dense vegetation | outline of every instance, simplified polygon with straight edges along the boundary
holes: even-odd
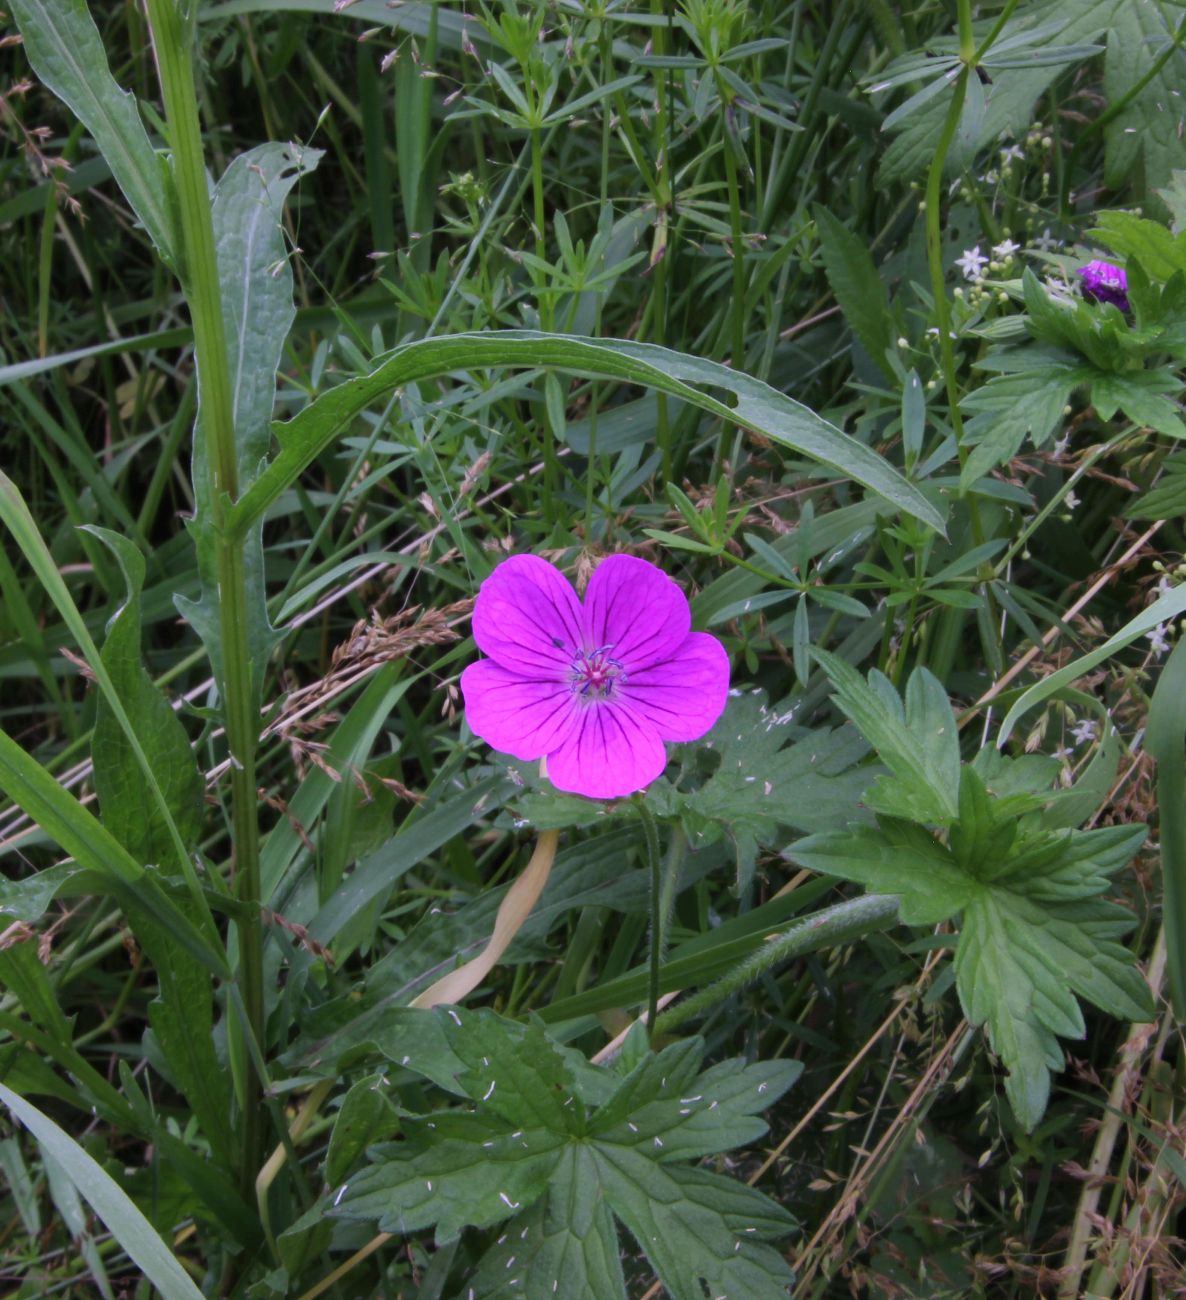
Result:
[[[0,553],[0,1155],[6,1295],[457,1298],[1175,1295],[1186,1258],[1174,1227],[1186,1190],[1180,1015],[1186,1008],[1186,683],[1181,378],[1186,361],[1186,22],[1161,0],[887,4],[880,0],[212,1],[9,0],[3,84]],[[732,691],[713,731],[670,748],[667,773],[630,799],[592,800],[553,788],[534,762],[495,753],[467,727],[459,675],[478,657],[469,622],[482,583],[509,554],[543,556],[583,590],[601,559],[624,551],[671,574],[729,655]]]

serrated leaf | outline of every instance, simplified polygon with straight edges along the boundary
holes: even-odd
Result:
[[[1062,1068],[1062,1055],[1056,1036],[1080,1038],[1084,1032],[1082,1016],[1071,992],[1076,992],[1111,1014],[1140,1021],[1152,1017],[1153,1005],[1149,989],[1127,950],[1119,945],[1098,939],[1061,917],[1057,907],[1040,908],[1010,890],[984,890],[965,911],[955,963],[957,986],[965,1013],[973,1025],[987,1024],[991,1044],[1011,1074],[1006,1086],[1013,1109],[1028,1131],[1040,1121],[1049,1095],[1049,1071]]]
[[[1064,407],[1083,378],[1083,368],[1064,365],[1049,365],[1039,369],[1016,374],[996,375],[963,399],[961,407],[973,415],[966,427],[969,442],[975,444],[960,477],[961,489],[966,490],[980,478],[1016,455],[1028,437],[1036,448],[1045,445],[1064,418]]]
[[[895,378],[886,360],[886,353],[893,343],[893,320],[887,291],[879,276],[867,243],[851,231],[824,207],[816,205],[813,210],[821,245],[821,253],[828,280],[847,323],[880,370],[890,379]]]
[[[731,1300],[770,1300],[788,1294],[794,1276],[782,1255],[762,1243],[762,1239],[787,1233],[794,1227],[794,1220],[771,1200],[737,1182],[706,1171],[679,1166],[659,1166],[636,1151],[598,1147],[596,1154],[599,1178],[607,1201],[647,1256],[673,1300],[703,1300],[705,1283],[711,1296],[726,1296]]]
[[[1186,238],[1173,234],[1161,223],[1126,212],[1101,212],[1096,219],[1096,225],[1090,233],[1107,247],[1124,258],[1135,257],[1149,274],[1158,280],[1167,281],[1178,271],[1186,271]]]
[[[484,1256],[467,1285],[477,1300],[554,1300],[558,1297],[596,1296],[600,1300],[627,1300],[616,1229],[601,1188],[592,1151],[572,1145],[564,1151],[553,1172],[546,1197],[516,1217],[506,1232]]]
[[[920,827],[887,822],[878,830],[864,826],[847,832],[831,832],[800,839],[783,852],[789,860],[810,870],[863,884],[871,892],[892,894],[901,900],[901,919],[909,925],[933,925],[959,912],[973,896],[974,882],[940,843]]]
[[[897,777],[883,787],[910,820],[880,816],[878,825],[810,837],[783,851],[789,859],[810,869],[863,884],[872,892],[898,896],[903,921],[924,926],[960,917],[954,968],[962,1006],[973,1025],[987,1025],[991,1043],[1010,1071],[1006,1089],[1015,1112],[1028,1130],[1040,1120],[1049,1096],[1049,1072],[1062,1066],[1058,1036],[1079,1037],[1085,1031],[1076,995],[1086,998],[1110,1014],[1138,1020],[1152,1016],[1152,998],[1130,951],[1114,942],[1134,920],[1125,910],[1099,900],[1113,874],[1129,861],[1146,835],[1143,826],[1119,826],[1084,832],[1045,829],[1042,818],[1041,782],[1053,776],[1049,764],[1028,755],[1014,761],[997,754],[960,767],[958,747],[947,749],[940,766],[955,764],[959,807],[947,827],[936,832],[926,809],[911,813],[912,786]],[[853,668],[844,664],[836,675],[873,731],[883,730],[889,747],[900,745],[899,723],[911,720],[924,737],[942,711],[937,690],[923,679],[918,698],[888,724],[895,696],[889,683],[865,685]],[[876,784],[865,799],[878,807]]]
[[[775,843],[780,825],[807,831],[823,830],[859,818],[858,799],[869,778],[869,771],[855,766],[867,750],[860,738],[840,731],[818,731],[799,742],[786,746],[788,715],[782,716],[768,706],[763,691],[732,695],[720,720],[703,740],[685,748],[685,774],[695,773],[705,752],[718,756],[716,768],[708,778],[692,786],[682,777],[677,787],[663,781],[652,787],[650,798],[663,815],[682,816],[694,844],[703,844],[723,832],[731,838],[736,850],[738,890],[744,889],[752,878],[759,846]]]
[[[202,828],[204,784],[193,751],[178,715],[151,680],[141,661],[140,599],[146,564],[138,548],[128,538],[105,528],[88,525],[87,530],[115,554],[126,584],[125,598],[108,622],[101,657],[142,749],[157,776],[159,788],[184,846],[190,849],[196,843]],[[172,835],[154,793],[146,785],[140,763],[104,694],[98,695],[92,746],[95,785],[103,823],[140,863],[167,864],[173,849]]]
[[[1147,426],[1172,437],[1186,438],[1186,426],[1177,413],[1178,407],[1167,395],[1180,393],[1180,384],[1175,375],[1156,370],[1097,375],[1091,382],[1092,401],[1102,418],[1110,420],[1118,408],[1135,424]]]
[[[378,1162],[349,1180],[327,1214],[376,1221],[380,1231],[403,1233],[419,1231],[434,1225],[438,1244],[454,1240],[465,1226],[488,1227],[533,1204],[544,1192],[567,1143],[566,1136],[543,1129],[515,1130],[513,1135],[497,1117],[482,1118],[472,1114],[441,1113],[431,1120],[404,1118],[399,1147],[377,1149]]]
[[[818,649],[813,651],[836,686],[836,703],[874,748],[893,775],[881,778],[867,797],[876,800],[871,805],[900,816],[900,808],[910,808],[913,819],[943,823],[957,816],[960,774],[958,736],[954,715],[942,685],[927,669],[917,669],[908,681],[904,706],[890,681],[876,669],[871,671],[867,683],[851,665],[831,653]]]
[[[1120,112],[1108,120],[1105,130],[1104,185],[1116,191],[1140,168],[1143,183],[1138,191],[1152,199],[1156,188],[1169,184],[1174,168],[1183,166],[1186,156],[1181,137],[1182,113],[1180,106],[1181,86],[1177,60],[1172,59],[1146,80],[1151,65],[1174,36],[1158,6],[1120,3],[1115,6],[1107,30],[1107,51],[1104,70],[1104,94],[1109,104],[1124,104]]]
[[[464,1228],[512,1220],[481,1263],[473,1281],[475,1297],[579,1295],[624,1296],[617,1243],[611,1211],[633,1235],[675,1300],[704,1300],[699,1279],[736,1300],[772,1300],[794,1280],[782,1256],[761,1242],[789,1231],[794,1220],[764,1195],[729,1179],[676,1162],[759,1138],[767,1127],[753,1116],[779,1097],[800,1073],[797,1062],[724,1063],[698,1075],[703,1046],[699,1039],[678,1043],[642,1059],[586,1123],[582,1104],[569,1105],[564,1060],[542,1032],[535,1029],[528,1051],[523,1029],[489,1014],[447,1009],[432,1012],[458,1058],[479,1063],[459,1076],[475,1107],[405,1122],[406,1141],[376,1150],[376,1163],[340,1190],[328,1211],[331,1216],[377,1219],[382,1231],[415,1231],[435,1224],[438,1242],[449,1241]],[[514,1060],[518,1100],[496,1109],[498,1075]],[[511,1128],[524,1113],[544,1124]]]

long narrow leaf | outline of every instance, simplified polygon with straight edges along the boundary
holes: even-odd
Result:
[[[1180,640],[1162,670],[1150,704],[1146,746],[1158,765],[1159,838],[1162,866],[1163,914],[1166,933],[1167,969],[1174,1008],[1180,1020],[1186,1016],[1186,778],[1183,771],[1183,745],[1186,740],[1186,641]]]
[[[149,760],[109,671],[86,626],[20,492],[7,476],[0,472],[0,518],[9,529],[78,644],[115,720],[122,731],[143,775],[148,790],[173,843],[178,865],[189,887],[212,946],[217,947],[215,926],[187,851],[153,765]]]
[[[81,1146],[44,1113],[1,1083],[0,1098],[14,1115],[34,1136],[96,1212],[128,1255],[167,1300],[203,1300],[201,1293],[146,1218],[121,1188]]]
[[[12,0],[8,7],[19,28],[30,63],[41,80],[72,109],[93,137],[123,193],[166,262],[175,266],[178,244],[170,198],[173,186],[167,169],[154,150],[143,125],[133,95],[122,90],[111,75],[102,40],[84,0]]]
[[[228,521],[230,530],[240,537],[297,478],[372,402],[402,385],[459,371],[521,367],[548,367],[588,377],[610,378],[667,392],[740,427],[747,428],[837,471],[883,498],[890,505],[943,532],[944,518],[924,495],[878,455],[807,408],[760,381],[719,364],[650,344],[521,331],[495,331],[419,340],[390,352],[373,372],[325,392],[289,422],[275,427],[282,451],[233,507]],[[731,406],[703,389],[724,390],[736,400]]]
[[[209,969],[227,979],[230,973],[220,948],[205,938],[162,890],[159,885],[95,817],[72,796],[45,770],[0,728],[0,788],[82,867],[93,871],[112,884],[112,891],[118,898],[123,891],[134,888],[136,901]]]
[[[1129,645],[1162,623],[1174,620],[1186,612],[1186,584],[1167,592],[1100,646],[1028,688],[1014,703],[1003,720],[998,743],[1003,745],[1019,719],[1032,708],[1088,672],[1098,664]]]

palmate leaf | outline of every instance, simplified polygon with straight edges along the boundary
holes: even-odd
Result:
[[[1058,1037],[1082,1038],[1086,1028],[1076,997],[1087,999],[1106,1013],[1135,1020],[1151,1018],[1153,1008],[1149,989],[1130,951],[1114,941],[1134,924],[1131,914],[1100,899],[1114,873],[1130,861],[1146,835],[1143,826],[1118,826],[1089,831],[1052,829],[1042,820],[1045,803],[1055,803],[1052,825],[1059,826],[1056,796],[1049,789],[1050,770],[1032,755],[1012,760],[998,754],[960,767],[958,748],[945,760],[958,782],[958,814],[939,827],[928,814],[880,815],[878,825],[807,837],[784,852],[796,864],[898,897],[903,921],[922,926],[958,918],[954,967],[959,998],[970,1023],[987,1028],[990,1043],[1009,1071],[1005,1089],[1015,1113],[1028,1131],[1039,1122],[1048,1101],[1051,1072],[1063,1065]],[[902,742],[898,726],[885,724],[890,701],[878,712],[857,672],[847,667],[839,676],[849,701],[859,702],[849,715],[892,748]],[[916,670],[907,688],[907,701],[915,681],[926,670]],[[894,797],[893,802],[909,809],[910,799]]]
[[[789,744],[791,712],[781,714],[769,705],[762,690],[733,693],[720,720],[705,738],[676,752],[683,766],[674,784],[664,779],[653,784],[647,800],[659,815],[679,817],[693,846],[702,847],[725,835],[733,842],[737,866],[736,889],[745,890],[753,877],[759,848],[781,842],[780,826],[811,832],[842,826],[861,816],[858,800],[869,779],[869,772],[856,766],[868,748],[852,730],[819,730]],[[707,779],[703,779],[703,767],[715,763]]]
[[[587,1115],[590,1066],[579,1069],[536,1027],[523,1028],[492,1015],[445,1008],[427,1012],[464,1068],[455,1077],[474,1108],[404,1121],[405,1141],[375,1149],[375,1163],[340,1188],[328,1213],[345,1218],[377,1220],[381,1231],[415,1231],[435,1225],[437,1242],[451,1241],[465,1226],[484,1227],[510,1220],[466,1285],[474,1300],[512,1296],[548,1300],[557,1295],[626,1299],[615,1218],[627,1228],[674,1300],[702,1300],[706,1292],[734,1300],[771,1300],[786,1293],[793,1276],[780,1254],[764,1243],[788,1232],[794,1222],[777,1204],[747,1186],[682,1162],[758,1140],[767,1128],[757,1116],[790,1086],[799,1073],[798,1062],[724,1063],[701,1073],[703,1042],[689,1039],[647,1056],[608,1093],[601,1082],[592,1090],[602,1101]]]

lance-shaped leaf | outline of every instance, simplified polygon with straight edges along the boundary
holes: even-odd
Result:
[[[101,656],[146,757],[158,776],[160,791],[184,845],[193,846],[201,832],[203,784],[191,746],[179,717],[151,680],[141,661],[140,597],[145,574],[145,559],[132,541],[108,529],[88,525],[87,530],[110,548],[117,558],[127,586],[126,598],[109,620]],[[136,859],[145,863],[166,863],[172,847],[172,833],[151,790],[146,786],[138,758],[105,696],[99,694],[92,745],[95,784],[103,822]]]
[[[70,107],[92,136],[123,193],[167,264],[176,265],[178,243],[173,206],[173,184],[167,166],[151,145],[132,94],[121,89],[112,76],[103,43],[84,0],[12,0],[8,7],[20,30],[29,61],[42,82]]]
[[[369,405],[400,386],[461,371],[510,368],[548,368],[589,377],[614,379],[671,393],[735,426],[752,430],[861,484],[892,507],[943,531],[944,518],[927,497],[875,452],[769,385],[719,364],[646,343],[556,335],[530,331],[492,331],[418,340],[389,352],[372,372],[323,393],[293,419],[274,428],[282,450],[230,512],[230,530],[245,531],[350,424]]]
[[[281,221],[284,200],[298,178],[315,167],[322,153],[290,144],[268,143],[234,159],[215,188],[212,211],[221,302],[228,357],[240,492],[249,489],[259,474],[268,449],[277,368],[295,313],[292,276]],[[200,408],[195,428],[191,475],[195,494],[195,514],[189,525],[195,543],[203,591],[198,601],[175,597],[177,608],[203,639],[217,680],[223,681],[222,632],[218,608],[218,548],[212,526],[205,423]],[[265,664],[278,638],[267,617],[261,520],[242,533],[247,586],[248,640],[255,700],[259,698]]]

